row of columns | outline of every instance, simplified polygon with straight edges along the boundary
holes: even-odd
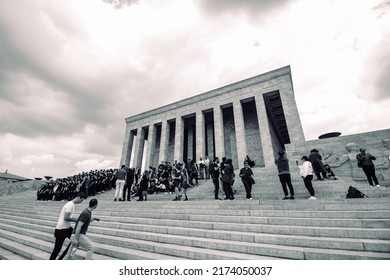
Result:
[[[143,155],[145,140],[145,129],[142,127],[138,127],[136,132],[137,136],[134,142],[134,134],[130,130],[131,123],[127,124],[126,132],[127,142],[127,146],[125,141],[125,151],[122,157],[121,163],[130,166],[130,155],[133,154],[133,167],[142,166],[142,159],[145,158],[144,166],[149,166],[154,156],[154,149],[153,145],[156,141],[157,133],[156,123],[161,123],[161,135],[159,156],[159,162],[167,160],[167,150],[169,139],[169,126],[168,119],[161,119],[157,122],[155,121],[143,127],[148,127],[148,139],[146,149],[146,155]],[[259,126],[260,137],[263,149],[264,160],[265,166],[270,166],[274,164],[274,160],[271,137],[269,129],[264,99],[255,97],[255,101]],[[237,147],[238,166],[242,167],[244,158],[247,154],[244,117],[242,104],[238,98],[233,101],[234,122]],[[220,105],[213,106],[214,124],[214,138],[215,154],[221,158],[225,155],[223,115],[223,111]],[[205,134],[205,117],[202,110],[197,110],[195,113],[196,138],[192,139],[196,142],[196,154],[193,159],[198,159],[205,156],[206,151]],[[175,119],[174,159],[180,161],[183,159],[184,127],[184,120],[181,114],[177,113]]]

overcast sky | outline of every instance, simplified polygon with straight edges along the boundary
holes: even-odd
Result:
[[[358,1],[354,0],[207,0],[130,0],[126,1],[114,0],[0,0],[0,172],[7,172],[30,178],[47,176],[63,177],[94,169],[118,167],[121,153],[125,128],[124,118],[235,82],[285,66],[291,65],[296,100],[306,140],[315,139],[325,132],[338,131],[345,135],[389,128],[390,90],[390,2],[371,0]]]

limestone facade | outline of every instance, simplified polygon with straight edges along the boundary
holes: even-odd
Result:
[[[143,169],[152,166],[156,167],[161,161],[186,161],[191,158],[198,162],[200,157],[212,159],[217,156],[231,158],[236,169],[242,167],[245,156],[249,155],[256,163],[257,167],[273,167],[275,155],[288,144],[292,145],[305,141],[303,132],[295,100],[290,65],[216,89],[127,118],[125,134],[121,158],[121,163],[129,167],[139,167]]]

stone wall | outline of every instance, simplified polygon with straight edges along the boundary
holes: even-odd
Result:
[[[35,180],[26,180],[28,181],[14,182],[10,183],[6,182],[0,182],[0,196],[11,195],[15,193],[18,193],[23,192],[27,190],[32,189],[38,190],[39,187],[43,184],[47,183],[46,179],[41,181]]]
[[[303,155],[309,155],[311,149],[318,149],[323,158],[323,162],[329,164],[336,175],[343,179],[349,180],[350,179],[357,182],[366,182],[366,177],[362,169],[357,166],[356,154],[358,153],[358,149],[363,148],[368,152],[376,157],[374,162],[376,169],[376,174],[381,185],[390,186],[390,129],[382,130],[350,135],[324,139],[313,140],[286,145],[286,150],[291,162],[299,161]],[[351,144],[356,144],[355,148]]]

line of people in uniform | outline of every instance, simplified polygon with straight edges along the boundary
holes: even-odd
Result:
[[[63,178],[58,178],[54,180],[50,180],[37,189],[37,200],[52,201],[72,200],[79,192],[84,192],[87,196],[94,196],[98,194],[114,188],[116,179],[115,174],[118,169],[104,169],[100,170],[92,170],[88,172],[84,172]]]

